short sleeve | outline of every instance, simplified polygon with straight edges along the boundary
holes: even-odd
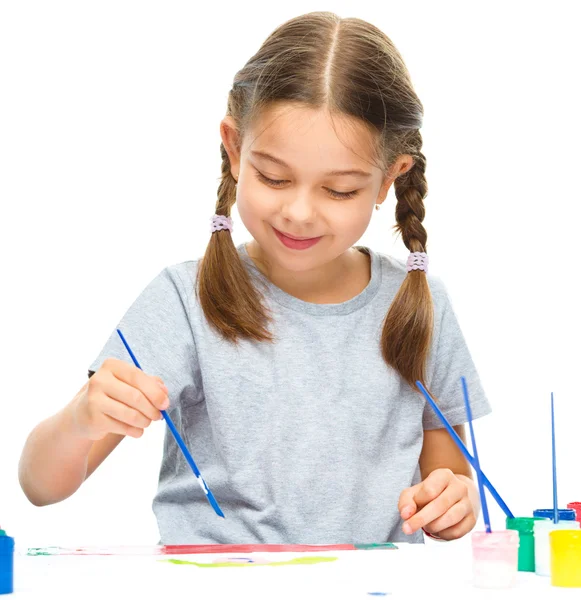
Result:
[[[144,372],[148,374],[160,377],[168,388],[171,407],[180,395],[185,386],[190,384],[197,367],[197,360],[195,343],[188,315],[188,300],[179,273],[167,267],[150,281],[126,311],[109,336],[100,352],[88,367],[89,376],[100,368],[106,358],[116,358],[134,364],[117,331],[119,328]]]
[[[492,411],[480,379],[446,289],[442,282],[438,279],[437,292],[433,293],[435,307],[438,303],[439,322],[435,323],[435,341],[431,368],[432,376],[427,385],[442,412],[453,427],[467,422],[467,418],[461,380],[462,375],[466,379],[473,419],[487,415]],[[423,415],[423,428],[426,430],[443,428],[444,426],[427,401]]]

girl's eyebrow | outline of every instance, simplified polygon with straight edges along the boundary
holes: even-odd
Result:
[[[358,169],[350,169],[348,170],[335,170],[327,172],[326,175],[330,176],[353,175],[364,177],[370,177],[373,175],[371,173]],[[261,151],[251,150],[251,154],[255,156],[260,157],[282,166],[290,169],[289,165],[281,159],[270,154],[266,152]]]

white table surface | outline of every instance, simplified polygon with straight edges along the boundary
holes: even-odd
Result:
[[[507,590],[481,590],[472,586],[472,562],[469,538],[449,543],[429,541],[425,544],[398,544],[398,550],[367,550],[313,553],[309,556],[337,556],[336,562],[307,565],[206,568],[162,562],[167,558],[213,563],[226,557],[243,556],[253,558],[264,557],[271,561],[287,560],[304,554],[273,553],[267,554],[217,554],[165,556],[26,556],[26,549],[18,548],[15,557],[14,594],[3,598],[71,599],[102,598],[150,598],[154,596],[161,599],[250,599],[255,600],[281,598],[367,599],[382,598],[368,593],[385,592],[388,599],[443,598],[508,598],[513,599],[550,598],[573,598],[581,600],[581,589],[552,588],[549,578],[537,576],[533,573],[518,573],[516,586]]]

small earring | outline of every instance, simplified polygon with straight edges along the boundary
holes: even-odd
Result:
[[[378,204],[376,204],[375,207],[376,210],[379,210],[380,209],[380,205]]]

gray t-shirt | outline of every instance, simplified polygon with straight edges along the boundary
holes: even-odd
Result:
[[[443,427],[421,394],[406,383],[381,357],[380,340],[384,317],[407,272],[404,262],[364,247],[371,257],[371,278],[365,290],[349,300],[338,304],[313,304],[291,296],[273,284],[256,268],[243,243],[236,248],[255,282],[264,293],[275,320],[270,326],[276,343],[241,340],[237,346],[219,336],[208,323],[193,290],[199,259],[165,267],[143,290],[114,329],[88,371],[96,371],[108,356],[133,363],[115,329],[119,326],[145,373],[161,377],[170,391],[169,413],[226,517],[222,519],[215,514],[167,427],[158,490],[152,503],[163,544],[224,543],[287,543],[310,544],[365,543],[392,541],[424,542],[422,531],[407,537],[401,530],[398,500],[402,490],[421,481],[418,464],[424,430]],[[426,382],[452,426],[466,422],[460,376],[467,378],[474,419],[491,411],[443,283],[436,276],[428,275],[436,313]]]

